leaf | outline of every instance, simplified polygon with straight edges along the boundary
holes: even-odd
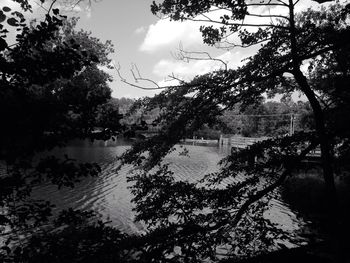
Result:
[[[3,11],[0,10],[0,23],[1,23],[6,20],[6,16],[3,12]]]
[[[20,18],[24,18],[24,16],[21,12],[15,11],[11,13],[11,14]]]
[[[7,42],[2,38],[0,38],[0,51],[4,50],[7,46]]]
[[[7,246],[3,246],[2,248],[1,246],[1,249],[6,251],[7,254],[10,254],[11,253],[11,249]]]
[[[10,221],[6,216],[2,215],[0,215],[0,225],[7,224],[5,223],[10,223]]]
[[[56,9],[52,9],[52,11],[54,15],[58,15],[59,13],[59,9],[55,8]]]
[[[14,18],[9,18],[7,21],[8,24],[15,27],[16,26],[18,26],[18,21]]]
[[[8,12],[11,11],[11,8],[10,8],[6,6],[5,6],[2,8],[4,12]]]

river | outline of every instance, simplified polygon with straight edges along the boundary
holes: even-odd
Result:
[[[93,210],[100,214],[103,218],[110,221],[110,224],[128,233],[139,233],[144,230],[144,226],[140,223],[134,222],[134,214],[131,201],[132,196],[128,188],[129,184],[126,179],[131,166],[125,166],[118,173],[114,172],[117,165],[116,158],[128,148],[130,144],[122,140],[115,142],[99,142],[77,141],[64,148],[54,150],[53,154],[57,156],[62,156],[66,153],[69,157],[86,162],[96,162],[103,168],[100,176],[92,178],[85,178],[73,188],[67,188],[57,189],[57,187],[49,183],[42,184],[34,189],[34,197],[38,197],[47,199],[56,205],[55,211],[71,207],[75,209]],[[195,181],[201,178],[206,174],[218,170],[217,162],[227,154],[227,149],[223,148],[203,146],[185,145],[189,153],[189,157],[179,155],[179,150],[170,154],[165,158],[165,162],[169,163],[171,168],[174,172],[177,179]],[[283,202],[279,200],[272,200],[270,204],[270,209],[265,214],[265,216],[282,227],[291,230],[295,230],[299,228],[299,223],[294,212]]]

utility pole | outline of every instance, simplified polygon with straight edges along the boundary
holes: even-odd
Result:
[[[291,114],[290,117],[290,135],[291,137],[294,133],[294,114]]]

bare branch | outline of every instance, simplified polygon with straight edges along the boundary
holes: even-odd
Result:
[[[297,3],[301,0],[298,0],[293,4],[294,6],[297,5]]]
[[[177,81],[182,85],[186,83],[183,79],[179,79],[181,78],[175,76],[173,72],[171,75],[168,75],[169,79],[166,79],[165,82],[175,80]]]
[[[248,27],[271,27],[283,29],[288,30],[289,28],[285,26],[269,24],[249,24],[241,23],[235,22],[237,23],[231,22],[233,23],[228,23],[224,25],[231,26]],[[202,19],[188,18],[187,20],[193,21],[196,22],[203,22],[208,23],[223,24],[222,21],[219,21],[213,20],[209,18],[209,20],[207,19]]]
[[[281,0],[275,0],[278,2],[287,7],[288,7],[288,4],[284,2]]]
[[[264,15],[249,13],[245,15],[248,16],[256,17],[265,18],[280,18],[285,19],[289,21],[289,17],[284,16],[280,15]]]
[[[258,76],[252,77],[254,76],[249,76],[249,78],[244,78],[230,84],[232,88],[243,84],[257,82],[261,82],[272,77],[277,76],[283,75],[285,73],[289,73],[294,74],[290,67],[290,62],[286,61],[285,65],[266,75]],[[156,83],[150,79],[139,77],[133,77],[137,80],[149,82],[153,83],[157,87],[153,88],[149,88],[145,87],[129,82],[124,78],[122,76],[120,72],[120,66],[115,68],[121,81],[131,86],[145,90],[159,90],[169,88],[181,87],[184,84],[191,86],[195,86],[198,84],[185,83],[182,79],[179,85],[172,85],[161,87]],[[333,48],[330,46],[323,49],[319,50],[307,55],[299,56],[300,61],[308,59],[318,55],[319,54],[326,52]],[[178,79],[173,76],[169,76],[174,79]]]
[[[119,63],[118,62],[118,66],[114,65],[116,64],[112,62],[113,64],[114,69],[115,69],[120,80],[121,81],[126,84],[133,87],[144,90],[161,90],[174,86],[167,86],[163,87],[159,86],[156,82],[150,79],[141,77],[141,75],[137,66],[135,65],[137,64],[132,63],[132,67],[130,70],[135,82],[136,83],[140,82],[138,81],[148,82],[155,86],[156,87],[146,87],[139,85],[133,83],[128,81],[122,76],[121,71],[121,67]]]
[[[47,10],[48,15],[51,11],[51,10],[56,2],[57,2],[57,0],[53,0],[49,7],[48,12]]]
[[[73,9],[83,1],[84,0],[79,0],[72,6],[72,10]],[[90,0],[89,3],[90,4],[91,4]]]
[[[289,7],[289,5],[284,3],[285,2],[279,1],[277,1],[281,3],[258,3],[250,4],[246,4],[247,7],[252,6],[265,6],[263,7],[270,6],[278,6]]]
[[[35,5],[36,3],[37,5],[48,13],[50,11],[42,5],[44,4],[42,3],[40,3],[36,1],[34,1]]]
[[[204,60],[215,61],[219,62],[223,64],[226,71],[228,68],[228,67],[227,63],[222,60],[223,59],[213,58],[208,52],[196,51],[188,51],[184,50],[182,45],[180,42],[179,47],[179,53],[175,54],[172,54],[176,59],[184,61],[188,63],[189,61],[194,60]]]
[[[248,48],[265,42],[271,40],[271,38],[268,38],[257,41],[257,42],[246,45],[236,44],[232,42],[227,41],[229,40],[222,41],[216,44],[215,47],[221,49],[225,49],[227,50],[232,49],[236,47],[244,48]]]

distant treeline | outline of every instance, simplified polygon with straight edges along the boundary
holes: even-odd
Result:
[[[121,98],[113,98],[113,99],[117,105],[118,103],[119,109],[119,113],[124,115],[124,117],[122,121],[122,123],[128,125],[132,125],[136,124],[137,125],[146,124],[151,125],[153,121],[159,114],[159,110],[155,109],[151,111],[145,112],[140,109],[132,112],[130,112],[130,110],[133,105],[136,101],[135,99],[127,98],[123,97]]]
[[[273,101],[263,102],[253,106],[249,106],[242,111],[241,112],[238,104],[233,111],[226,111],[221,118],[220,130],[225,133],[239,134],[250,137],[269,136],[280,136],[289,133],[292,125],[292,128],[295,132],[303,130],[312,130],[314,127],[311,108],[308,102],[299,101],[295,102],[289,98],[290,99],[285,99],[280,102]]]
[[[314,125],[311,114],[312,114],[309,103],[301,101],[295,102],[288,97],[283,99],[279,102],[273,101],[262,102],[242,109],[241,105],[237,104],[234,110],[224,111],[223,115],[218,119],[218,123],[211,127],[205,126],[192,134],[188,134],[187,137],[193,137],[209,139],[218,139],[221,133],[230,134],[237,134],[248,137],[271,136],[281,136],[289,133],[291,128],[291,118],[293,118],[293,130],[296,132],[302,130],[312,130]],[[128,113],[130,109],[136,100],[122,97],[123,98],[113,98],[113,100],[119,107],[119,113],[124,114],[124,118],[122,122],[127,125],[137,125],[146,124],[151,125],[153,120],[157,118],[160,111],[156,109],[146,113],[139,111]]]
[[[119,107],[119,113],[124,114],[126,114],[135,101],[135,99],[127,98],[124,97],[120,98],[113,98],[113,100]]]

